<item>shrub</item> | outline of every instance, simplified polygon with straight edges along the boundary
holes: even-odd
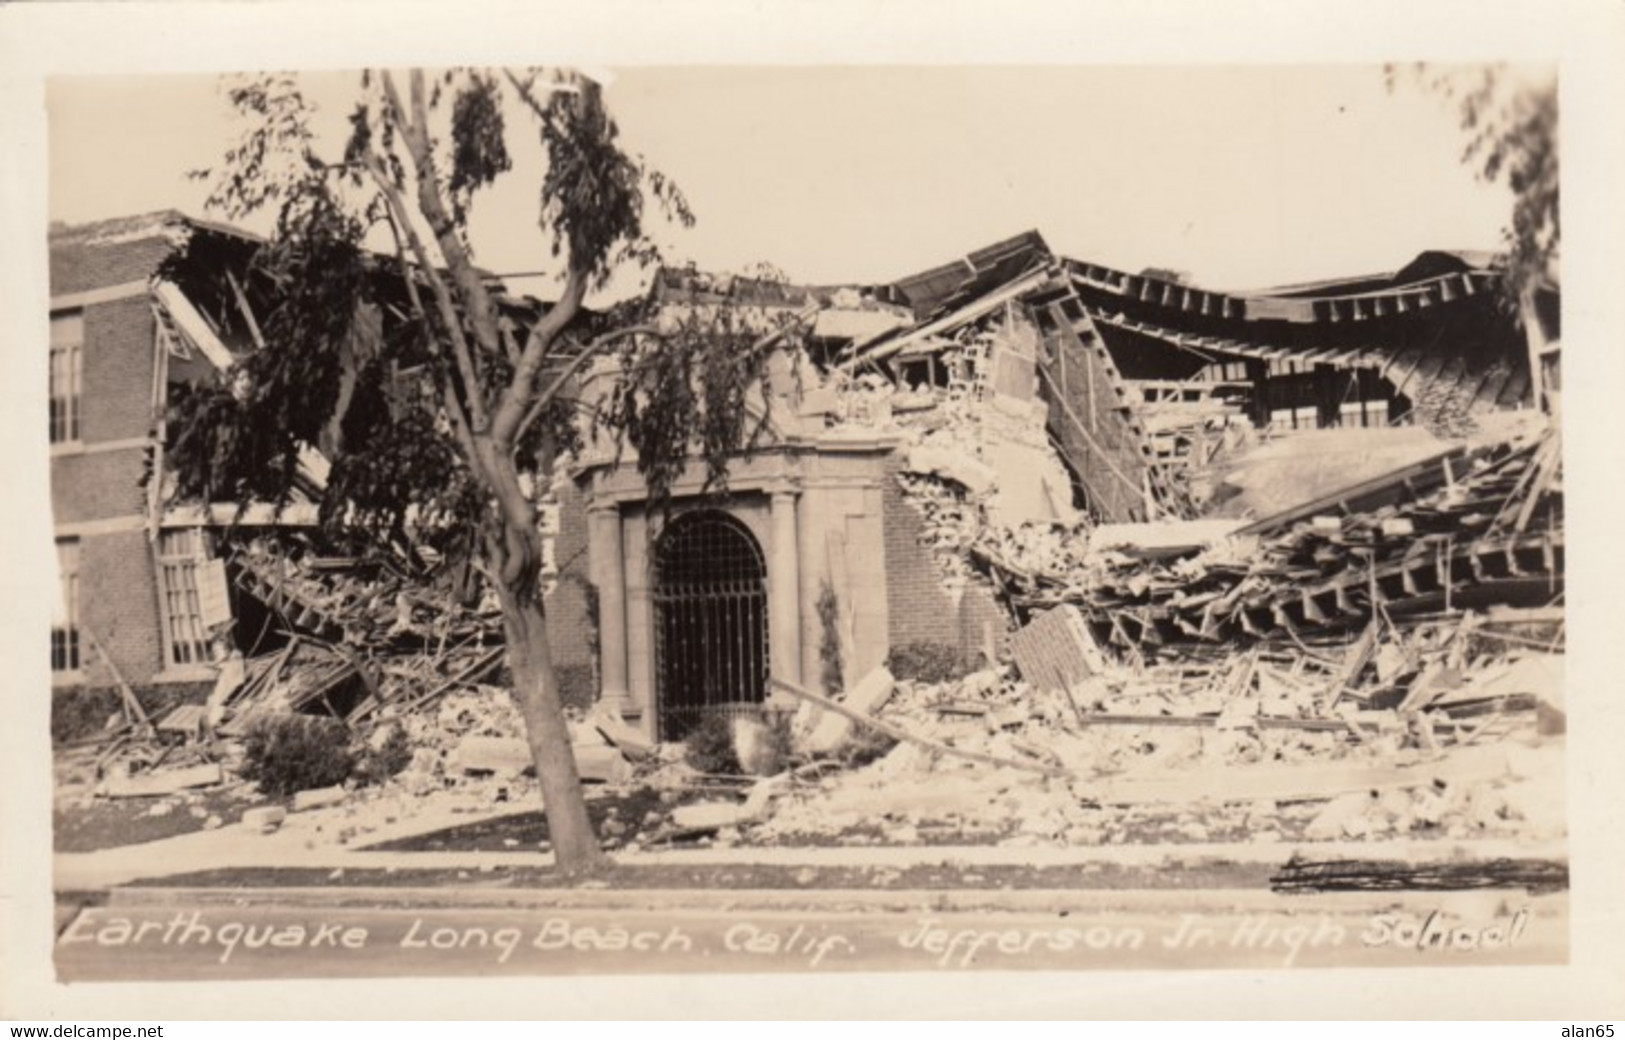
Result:
[[[701,773],[723,775],[738,774],[741,770],[734,744],[732,718],[724,712],[713,712],[705,714],[684,738],[685,750],[684,758],[688,765]]]
[[[821,682],[825,692],[832,695],[839,693],[844,686],[844,666],[839,635],[839,606],[837,597],[832,585],[826,580],[822,585],[817,605],[821,628],[820,656],[821,666]]]
[[[245,735],[243,777],[256,783],[262,792],[270,796],[284,797],[302,790],[326,787],[342,783],[353,774],[356,764],[347,728],[337,719],[299,715],[278,715],[259,719],[251,725]]]
[[[53,741],[59,744],[72,742],[102,732],[109,718],[120,713],[120,697],[116,690],[105,688],[84,688],[80,687],[55,693],[51,702],[51,733]]]
[[[892,648],[885,662],[888,669],[897,679],[909,679],[929,684],[940,683],[962,678],[971,671],[963,655],[958,648],[944,643],[918,642]]]

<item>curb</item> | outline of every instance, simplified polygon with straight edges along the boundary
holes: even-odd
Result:
[[[275,906],[281,908],[348,908],[403,909],[661,911],[707,913],[750,911],[997,912],[1079,915],[1128,910],[1154,910],[1162,912],[1243,913],[1304,908],[1356,911],[1393,908],[1429,911],[1445,906],[1479,906],[1499,903],[1517,891],[1522,901],[1562,902],[1567,892],[1531,896],[1519,890],[1485,889],[1462,891],[1371,891],[1284,895],[1265,889],[1214,888],[1210,889],[1024,890],[702,889],[617,889],[499,890],[437,887],[319,886],[306,888],[118,888],[109,893],[109,908],[168,906]]]

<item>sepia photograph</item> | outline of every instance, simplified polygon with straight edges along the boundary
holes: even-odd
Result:
[[[42,422],[36,597],[49,610],[50,666],[16,688],[49,729],[11,735],[49,790],[49,817],[6,826],[48,860],[49,972],[57,985],[654,976],[996,977],[1269,972],[1314,979],[1317,969],[1553,969],[1587,961],[1570,880],[1577,826],[1597,788],[1578,742],[1595,719],[1568,663],[1571,599],[1565,521],[1565,462],[1592,416],[1564,410],[1562,225],[1570,88],[1557,53],[1426,57],[1400,47],[1353,60],[742,61],[371,59],[187,69],[58,69],[43,78],[42,218],[38,225],[40,371],[12,393]],[[43,658],[43,631],[18,637],[16,655]]]

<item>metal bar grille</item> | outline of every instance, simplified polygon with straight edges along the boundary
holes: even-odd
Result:
[[[654,594],[660,727],[663,739],[677,740],[708,714],[756,711],[763,700],[768,669],[765,568],[757,541],[739,521],[720,511],[686,513],[672,522],[656,544]]]

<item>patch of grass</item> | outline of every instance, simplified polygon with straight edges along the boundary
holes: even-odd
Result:
[[[535,849],[551,839],[545,810],[535,810],[462,825],[362,847],[367,851],[417,852],[429,851],[488,851],[497,852]],[[640,788],[629,792],[607,794],[587,799],[588,815],[596,833],[612,844],[626,843],[658,830],[666,825],[666,810],[670,808],[659,792],[651,788]],[[696,793],[685,793],[683,800],[699,800],[702,796]]]
[[[120,698],[117,691],[109,688],[90,688],[78,687],[54,693],[51,702],[51,734],[53,742],[60,744],[77,741],[103,731],[109,718],[120,712]]]
[[[243,809],[263,800],[251,795],[245,797],[240,789],[221,788],[182,796],[118,799],[100,799],[83,806],[58,806],[53,811],[53,850],[60,853],[83,853],[146,843],[203,830],[208,817],[218,816],[226,827],[236,823]],[[161,803],[171,806],[160,815],[153,815],[153,808]]]

